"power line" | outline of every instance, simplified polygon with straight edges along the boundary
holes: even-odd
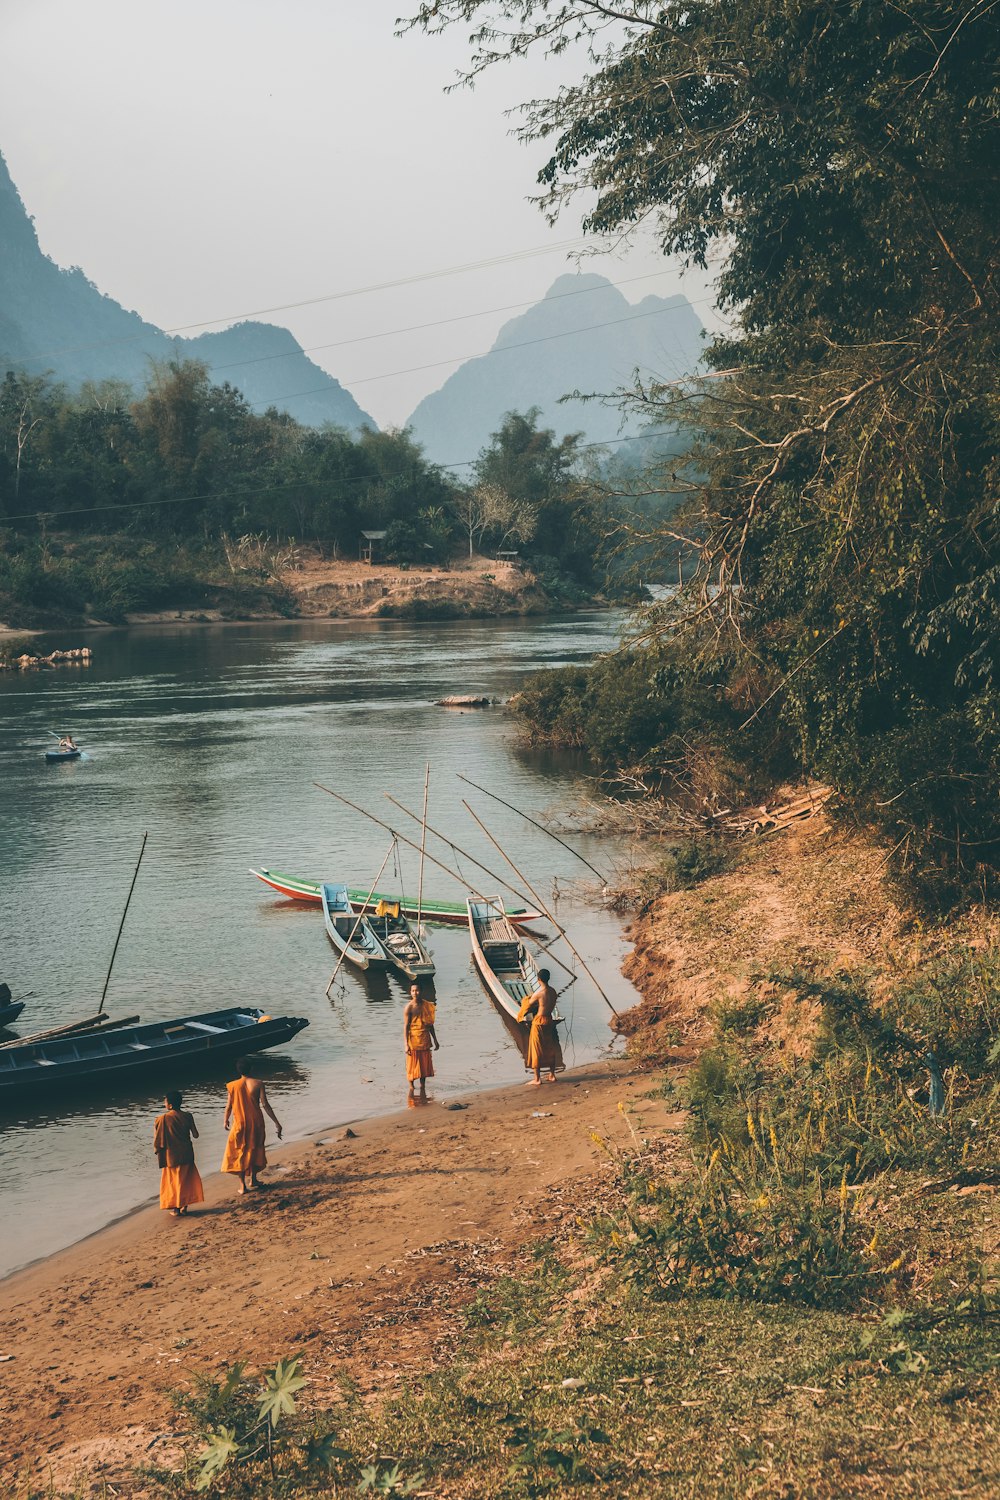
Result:
[[[586,242],[583,237],[573,239],[440,269],[273,306],[154,330],[163,335],[170,336],[194,329],[207,328],[219,323],[236,324],[249,319],[405,286],[532,258],[574,248],[581,248]],[[88,350],[140,342],[149,335],[136,334],[118,339],[100,340],[87,344],[54,349],[24,356],[25,360],[36,361],[57,355],[84,352]]]
[[[349,391],[360,385],[411,373],[415,373],[452,364],[460,364],[513,350],[587,333],[605,328],[681,310],[680,308],[661,308],[623,318],[549,335],[463,356],[456,356],[416,366],[372,376],[362,377],[339,383],[344,389]],[[302,397],[327,391],[330,387],[324,386],[271,398],[248,404],[253,408],[261,406],[268,407],[276,405],[278,401],[284,403]]]
[[[293,350],[210,366],[213,376],[218,372],[279,359],[293,358],[297,355],[344,347],[430,329],[533,306],[604,290],[608,286],[616,288],[668,274],[665,267],[656,271],[614,282],[605,280],[601,286],[584,288],[507,305],[403,327],[312,346],[299,346]],[[691,307],[715,301],[710,297],[687,302]]]

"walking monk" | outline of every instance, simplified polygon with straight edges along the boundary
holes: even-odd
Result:
[[[203,1186],[195,1161],[192,1138],[198,1138],[198,1131],[192,1115],[181,1110],[182,1096],[175,1090],[165,1095],[166,1112],[156,1119],[154,1129],[154,1147],[161,1170],[160,1189],[160,1207],[175,1216],[185,1215],[190,1204],[204,1202]]]
[[[259,1188],[258,1174],[267,1164],[265,1150],[265,1112],[276,1126],[278,1140],[282,1138],[282,1126],[271,1108],[263,1081],[247,1075],[247,1062],[241,1062],[242,1076],[227,1085],[227,1100],[224,1128],[230,1131],[221,1171],[238,1175],[241,1182],[236,1192],[243,1195],[248,1189],[246,1178],[250,1175],[249,1189]]]
[[[523,1001],[518,1014],[518,1022],[524,1022],[534,1010],[526,1054],[526,1066],[535,1073],[534,1084],[540,1085],[542,1068],[548,1069],[550,1082],[556,1082],[556,1072],[565,1068],[554,1015],[557,998],[556,992],[549,983],[550,973],[547,969],[539,969],[538,976],[540,983],[536,990]]]
[[[409,1096],[414,1097],[414,1083],[420,1081],[420,1097],[426,1098],[426,1079],[434,1076],[432,1049],[440,1049],[435,1028],[436,1007],[433,1002],[423,999],[420,985],[414,982],[410,988],[410,1000],[404,1012],[404,1040],[406,1051],[406,1075],[409,1082]]]

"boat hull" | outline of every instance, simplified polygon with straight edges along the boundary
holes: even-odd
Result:
[[[11,1025],[20,1015],[24,1009],[26,1002],[20,1001],[5,1005],[0,1008],[0,1027],[5,1027]]]
[[[484,900],[468,899],[467,918],[474,964],[484,985],[501,1009],[517,1023],[521,1002],[539,986],[538,971],[533,958],[504,914],[502,902],[498,896]],[[502,971],[495,968],[487,933],[492,941],[493,952],[503,951],[510,961]],[[531,1023],[520,1022],[525,1039]]]
[[[234,1056],[253,1055],[285,1043],[310,1023],[300,1017],[271,1017],[256,1008],[239,1008],[185,1017],[176,1020],[124,1028],[102,1036],[98,1030],[50,1041],[9,1046],[0,1050],[0,1106],[29,1092],[34,1095],[112,1085],[160,1073],[167,1082],[178,1082],[184,1074]]]
[[[74,761],[81,758],[82,751],[78,750],[67,751],[51,750],[45,750],[45,758],[48,763],[59,763],[63,762]]]
[[[321,905],[322,901],[322,882],[309,881],[267,869],[252,869],[248,872],[285,898]],[[432,901],[422,903],[420,917],[430,923],[465,927],[469,921],[466,904]],[[398,898],[388,893],[373,892],[367,901],[368,893],[349,890],[348,896],[355,911],[373,911],[381,900],[394,901]],[[542,913],[529,908],[506,909],[506,917],[516,926],[542,921]],[[401,911],[409,919],[415,919],[418,914],[417,903],[404,896],[401,900]]]
[[[325,928],[331,943],[344,960],[362,971],[383,970],[393,967],[390,958],[364,915],[353,913],[346,888],[325,883],[319,888]]]

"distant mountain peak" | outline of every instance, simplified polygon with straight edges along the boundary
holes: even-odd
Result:
[[[499,428],[507,411],[541,408],[541,425],[552,428],[558,437],[582,430],[588,443],[618,443],[623,435],[637,434],[640,425],[633,419],[625,420],[616,404],[560,399],[576,391],[612,394],[629,384],[635,370],[671,379],[695,372],[701,358],[703,328],[685,296],[660,297],[648,294],[638,303],[630,303],[620,289],[598,272],[577,272],[558,275],[541,300],[501,326],[490,353],[466,362],[416,408],[408,424],[432,461],[445,463],[474,458]]]

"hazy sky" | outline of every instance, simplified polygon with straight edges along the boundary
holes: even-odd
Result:
[[[570,71],[568,62],[512,64],[486,77],[474,91],[443,92],[467,56],[463,36],[394,38],[394,22],[408,0],[0,0],[0,46],[7,61],[0,103],[0,145],[46,251],[60,266],[80,265],[101,290],[160,326],[192,335],[268,308],[383,426],[403,423],[422,396],[439,387],[459,362],[489,348],[501,324],[544,294],[556,275],[575,268],[562,244],[580,242],[578,211],[570,211],[553,230],[529,200],[545,149],[519,145],[505,111],[526,98],[552,91]],[[618,282],[629,301],[683,291],[711,321],[710,286],[695,274],[684,278],[647,243],[585,264]],[[363,293],[361,289],[514,255],[508,261]]]

